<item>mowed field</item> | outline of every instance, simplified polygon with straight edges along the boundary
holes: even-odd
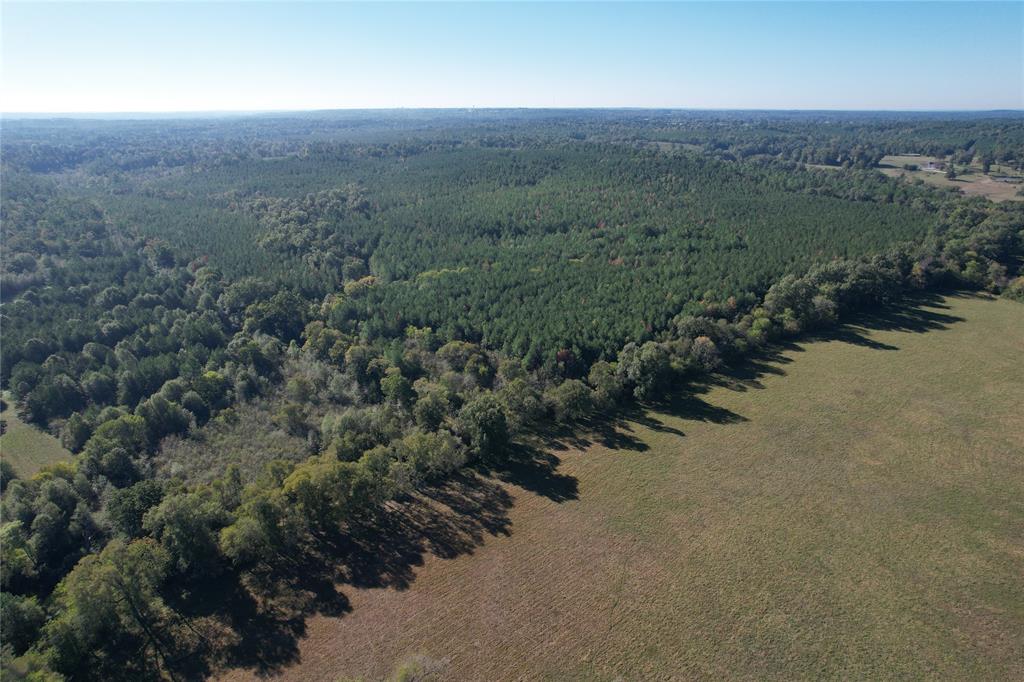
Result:
[[[944,171],[936,171],[922,170],[929,161],[944,161],[936,157],[920,156],[886,156],[882,160],[879,170],[890,177],[903,177],[909,180],[920,179],[926,183],[942,188],[954,188],[968,196],[983,196],[995,202],[1011,200],[1024,200],[1019,192],[1024,185],[1020,182],[1004,182],[983,174],[980,167],[957,165],[957,178],[951,180],[946,177]],[[1019,173],[1003,167],[994,167],[993,172],[1019,177]],[[920,170],[905,170],[904,164],[920,165]]]
[[[663,409],[648,411],[580,440],[551,443],[553,471],[515,483],[481,483],[475,501],[490,513],[486,524],[459,526],[467,535],[463,551],[430,553],[402,579],[376,589],[340,585],[351,611],[340,617],[310,617],[292,662],[275,671],[288,680],[382,679],[402,661],[419,655],[441,680],[571,679],[1024,679],[1024,305],[957,294],[854,323],[829,338],[801,341],[696,389]],[[228,676],[245,680],[253,671],[238,671]]]
[[[13,408],[13,403],[5,396],[3,402],[4,408],[0,413],[0,418],[6,422],[6,431],[0,438],[0,458],[8,461],[20,477],[29,477],[45,466],[64,460],[71,460],[72,454],[62,446],[57,438],[21,420]]]

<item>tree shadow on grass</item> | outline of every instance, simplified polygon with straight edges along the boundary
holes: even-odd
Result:
[[[298,641],[306,634],[306,619],[315,613],[340,617],[351,611],[349,600],[337,587],[408,589],[428,554],[447,559],[473,553],[487,538],[511,534],[509,512],[514,502],[506,483],[561,504],[579,498],[578,479],[558,471],[561,461],[558,453],[597,444],[614,451],[644,453],[650,447],[635,434],[635,425],[684,438],[683,431],[658,419],[658,412],[689,420],[732,425],[748,419],[700,397],[718,386],[737,391],[762,390],[764,376],[784,376],[792,354],[804,351],[799,344],[783,341],[711,375],[695,378],[655,403],[626,405],[610,414],[597,415],[574,427],[547,424],[535,431],[528,443],[515,443],[508,462],[494,466],[481,465],[389,504],[371,518],[334,535],[315,538],[294,555],[264,571],[246,574],[227,573],[169,598],[176,611],[207,627],[210,651],[225,651],[216,664],[247,669],[259,676],[272,675],[299,660]],[[836,329],[803,337],[800,341],[833,340],[890,352],[898,348],[869,337],[873,331],[929,332],[943,330],[964,319],[947,313],[939,295],[924,295],[882,311],[860,314]],[[181,664],[182,673],[191,679],[208,675],[212,666],[199,656],[194,662]],[[225,645],[214,646],[215,637]]]
[[[634,407],[623,411],[622,418],[627,426],[629,422],[635,422],[651,430],[661,433],[667,433],[680,436],[686,435],[680,429],[667,425],[644,407]],[[668,402],[654,402],[653,406],[662,407],[673,404],[671,403],[678,398],[682,397],[682,394],[670,394]]]
[[[288,556],[269,559],[265,567],[245,573],[229,572],[169,591],[168,603],[196,629],[205,643],[202,655],[184,658],[176,664],[179,673],[189,679],[206,677],[212,668],[243,668],[260,677],[272,675],[299,661],[299,640],[305,636],[307,619],[316,614],[340,618],[351,611],[349,599],[338,587],[407,589],[415,579],[415,572],[428,555],[448,559],[472,553],[490,537],[510,534],[512,496],[500,482],[470,469],[411,495],[387,503],[379,512],[341,531],[312,537]],[[557,491],[558,486],[541,482],[552,477],[557,458],[545,476],[534,473],[532,480],[539,492],[546,485]],[[560,476],[561,497],[575,496],[575,478]]]
[[[511,523],[507,514],[514,501],[508,491],[498,483],[475,472],[463,472],[456,476],[400,500],[389,502],[382,513],[352,529],[342,539],[334,558],[342,558],[341,581],[359,588],[388,587],[403,590],[410,586],[415,576],[415,568],[421,566],[427,554],[447,559],[471,553],[490,536],[509,535]]]
[[[838,341],[877,350],[894,351],[899,347],[871,337],[872,332],[887,331],[922,333],[945,330],[954,324],[964,321],[964,318],[939,311],[951,309],[939,294],[923,293],[899,303],[895,303],[883,310],[861,312],[850,317],[848,321],[834,328],[806,333],[799,338],[800,343],[820,341]],[[787,354],[804,352],[803,346],[790,340],[778,342],[757,353],[725,366],[715,373],[695,380],[690,385],[690,392],[703,393],[714,387],[723,387],[740,392],[752,389],[763,389],[762,378],[767,375],[785,376],[784,366],[794,361]],[[701,408],[700,404],[696,406],[698,415]]]
[[[935,293],[921,293],[879,309],[854,314],[845,322],[835,328],[809,334],[804,337],[807,341],[822,340],[837,340],[882,350],[897,350],[897,347],[882,343],[869,337],[869,333],[878,331],[887,332],[922,333],[946,330],[953,324],[965,321],[965,318],[939,311],[950,307],[942,302],[943,297]]]
[[[876,340],[867,335],[867,330],[862,327],[851,325],[845,325],[834,330],[809,336],[808,340],[821,341],[838,341],[871,349],[891,351],[899,350],[899,347]]]
[[[803,337],[808,341],[838,341],[876,350],[894,351],[900,349],[896,346],[873,338],[870,333],[880,331],[886,332],[921,333],[939,331],[947,329],[953,324],[964,321],[964,318],[938,311],[942,308],[949,309],[936,294],[921,294],[900,303],[893,304],[883,309],[855,314],[846,322],[834,328],[810,333]]]
[[[574,476],[558,472],[561,459],[544,445],[537,445],[526,441],[512,445],[512,454],[506,463],[484,470],[495,478],[551,500],[560,503],[578,499],[578,480]]]
[[[591,415],[572,426],[554,423],[545,423],[538,426],[535,432],[539,442],[534,449],[534,458],[538,457],[537,452],[563,452],[571,449],[582,450],[596,444],[611,450],[621,450],[637,452],[647,451],[650,447],[634,435],[633,423],[640,423],[655,429],[665,428],[662,422],[647,415],[643,408],[633,405],[620,407],[610,412]]]
[[[713,373],[692,378],[686,389],[678,391],[678,395],[682,396],[705,393],[716,387],[720,387],[739,392],[743,392],[753,389],[760,390],[765,388],[761,380],[766,376],[786,376],[784,366],[794,361],[784,353],[799,353],[805,351],[801,346],[790,341],[783,341],[734,362],[725,364]]]
[[[633,434],[633,429],[630,422],[635,420],[618,418],[594,419],[591,426],[596,442],[610,450],[623,450],[641,453],[650,449],[648,445]]]
[[[174,662],[175,672],[187,679],[203,679],[216,667],[247,668],[261,676],[274,673],[299,659],[298,642],[306,633],[306,617],[322,608],[327,611],[345,611],[349,609],[347,598],[332,589],[333,596],[322,600],[317,609],[309,608],[310,593],[302,583],[308,579],[305,574],[293,570],[283,575],[258,572],[244,576],[232,571],[215,576],[207,576],[191,585],[168,591],[167,603],[188,622],[194,631],[201,633],[200,654],[180,657]]]
[[[699,421],[717,424],[734,424],[749,421],[746,417],[724,407],[713,405],[692,392],[682,392],[669,396],[665,401],[659,402],[656,406],[658,410],[685,420]]]
[[[923,333],[944,330],[965,319],[942,311],[950,309],[943,301],[943,296],[972,294],[922,293],[880,310],[858,313],[836,328],[802,335],[799,344],[791,340],[784,340],[720,368],[717,372],[692,378],[676,390],[667,393],[662,400],[643,405],[626,407],[599,423],[584,424],[584,432],[593,433],[597,441],[612,449],[624,449],[642,452],[648,449],[647,445],[632,435],[631,423],[638,423],[657,431],[671,431],[682,437],[683,432],[666,426],[651,413],[663,412],[682,419],[724,424],[743,423],[747,418],[728,409],[710,403],[700,397],[718,386],[739,392],[764,389],[763,378],[767,376],[786,376],[785,366],[793,362],[792,354],[805,351],[801,343],[827,340],[838,341],[877,350],[895,351],[897,346],[872,338],[871,333],[878,331],[892,331],[910,333]]]

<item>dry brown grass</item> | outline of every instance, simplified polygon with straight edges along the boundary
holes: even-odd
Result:
[[[458,553],[432,552],[403,581],[375,589],[340,585],[348,600],[346,613],[308,619],[293,663],[280,671],[287,680],[383,679],[412,655],[445,662],[444,679],[893,679],[1022,679],[1024,672],[1024,424],[1019,391],[1024,379],[1024,305],[956,295],[848,327],[830,338],[794,344],[657,409],[599,431],[580,443],[552,442],[556,470],[503,485],[511,497],[498,511],[500,534],[479,534]]]

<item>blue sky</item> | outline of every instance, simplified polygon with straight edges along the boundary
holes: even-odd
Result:
[[[410,107],[623,107],[859,109],[967,109],[1024,108],[1024,2],[780,3],[369,3],[4,3],[2,7],[2,111],[15,112],[192,111]]]

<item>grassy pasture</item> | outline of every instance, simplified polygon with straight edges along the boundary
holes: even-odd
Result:
[[[901,168],[906,164],[918,165],[923,168],[930,161],[942,161],[943,159],[937,157],[922,155],[889,155],[884,157],[881,162],[884,167],[885,165]]]
[[[72,454],[62,446],[58,439],[20,419],[13,408],[13,402],[4,397],[4,408],[0,416],[6,423],[6,431],[0,438],[0,456],[11,464],[18,475],[24,477],[31,476],[44,466],[72,458]]]
[[[930,161],[943,161],[937,157],[919,156],[885,156],[882,160],[879,170],[890,177],[901,177],[911,180],[920,179],[926,183],[942,188],[955,188],[966,196],[984,196],[996,202],[1010,200],[1024,200],[1018,193],[1024,184],[997,181],[988,175],[983,174],[980,167],[975,165],[967,166],[957,165],[957,178],[952,180],[946,178],[944,171],[931,171],[922,169]],[[1016,172],[1002,167],[994,166],[992,172],[1017,176]],[[906,163],[917,165],[921,168],[915,171],[907,170],[903,167]]]
[[[703,385],[672,403],[600,428],[586,438],[552,438],[538,468],[500,483],[469,476],[461,489],[432,494],[432,514],[448,513],[444,524],[433,523],[413,554],[381,553],[372,581],[362,572],[339,584],[345,609],[307,619],[279,671],[285,680],[382,679],[400,662],[419,657],[441,679],[895,679],[1023,679],[1024,667],[1024,419],[1019,391],[1024,379],[1024,305],[960,295],[933,299],[853,324],[826,338],[792,344]],[[248,679],[252,667],[227,676]]]

